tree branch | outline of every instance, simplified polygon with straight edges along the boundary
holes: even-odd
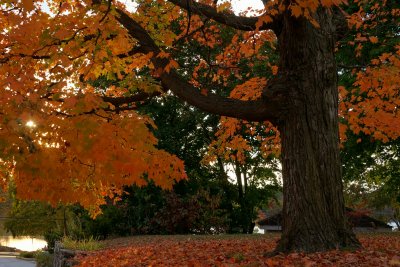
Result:
[[[123,105],[147,100],[153,97],[161,95],[161,92],[157,91],[153,92],[154,93],[139,92],[133,95],[127,96],[116,97],[106,96],[99,96],[103,101],[113,105],[120,110],[124,108],[119,106]],[[53,99],[53,93],[49,92],[44,95],[41,96],[40,99],[45,99],[49,101],[61,102],[61,103],[65,102],[63,98]],[[52,86],[56,85],[58,83],[53,83],[48,86],[49,88]],[[108,109],[104,109],[102,110],[111,111]]]
[[[214,8],[208,5],[196,2],[192,0],[167,0],[170,2],[186,10],[190,10],[193,14],[201,15],[214,20],[218,22],[236,29],[246,31],[251,31],[256,30],[256,25],[258,21],[263,16],[252,17],[248,17],[238,16],[232,13],[224,12],[219,12]],[[278,35],[281,30],[281,20],[276,16],[270,16],[273,17],[273,21],[269,23],[264,23],[260,26],[259,30],[265,30],[270,29],[274,31]]]
[[[208,112],[215,114],[243,119],[250,121],[263,121],[268,120],[273,121],[277,121],[282,109],[281,102],[274,98],[268,99],[264,98],[260,100],[250,101],[244,101],[236,99],[222,97],[214,94],[202,95],[200,90],[184,80],[176,71],[172,70],[169,72],[163,71],[169,62],[169,59],[156,57],[161,51],[143,27],[127,14],[120,9],[116,9],[119,15],[117,19],[128,31],[129,35],[139,41],[142,48],[148,53],[153,53],[152,62],[156,69],[160,70],[160,79],[163,87],[173,92],[177,96],[191,105]]]
[[[104,102],[107,102],[115,106],[119,106],[125,104],[130,104],[128,103],[143,101],[147,99],[152,97],[159,96],[161,93],[158,91],[152,93],[140,92],[134,95],[123,97],[115,97],[103,96],[101,97]]]

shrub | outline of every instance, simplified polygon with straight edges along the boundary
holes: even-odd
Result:
[[[52,267],[53,265],[53,258],[54,256],[48,252],[42,251],[37,251],[35,254],[36,266],[39,267]]]
[[[35,252],[27,251],[24,251],[20,252],[19,256],[25,258],[34,258],[35,256]]]
[[[53,253],[54,251],[55,242],[61,240],[62,234],[58,232],[54,231],[49,231],[44,234],[44,238],[47,243],[49,253]]]
[[[63,247],[67,249],[75,250],[90,251],[102,249],[105,246],[101,242],[91,237],[89,239],[81,240],[74,240],[68,237],[64,237],[62,240]]]

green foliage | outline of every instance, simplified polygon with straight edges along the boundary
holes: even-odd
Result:
[[[78,219],[76,224],[80,226],[74,231],[70,231],[68,236],[76,240],[82,240],[86,239],[91,236],[102,239],[106,238],[110,235],[126,235],[129,231],[125,218],[123,214],[124,213],[123,209],[120,209],[121,204],[115,204],[110,203],[102,206],[102,214],[100,215],[94,220],[90,217],[89,213],[80,206],[74,206],[72,209]]]
[[[225,232],[227,227],[226,212],[219,208],[220,202],[220,195],[213,196],[207,191],[201,190],[196,194],[183,198],[173,192],[167,193],[165,206],[160,211],[156,213],[150,225],[162,233],[167,234],[185,234],[189,233],[204,234],[209,234]]]
[[[38,251],[35,253],[35,257],[36,265],[38,267],[53,267],[53,258],[54,258],[53,254],[51,254],[47,252],[42,251]]]
[[[121,236],[135,234],[170,234],[207,233],[224,232],[227,224],[227,218],[226,211],[220,208],[220,202],[221,196],[201,189],[193,195],[188,188],[194,185],[182,185],[174,191],[164,191],[150,183],[148,186],[140,188],[133,186],[126,189],[128,193],[123,196],[121,201],[117,203],[112,203],[102,206],[103,213],[94,220],[90,218],[86,211],[78,207],[74,207],[80,219],[84,236],[88,236],[92,235],[97,238],[105,238],[111,236]]]
[[[392,220],[399,223],[400,215],[400,141],[396,140],[385,144],[377,141],[373,141],[367,137],[351,136],[346,143],[342,152],[343,168],[343,175],[345,183],[345,196],[348,205],[368,209],[378,209],[389,208],[392,213],[387,215],[381,219]]]
[[[91,251],[98,250],[104,248],[104,244],[103,244],[96,239],[92,237],[90,237],[87,239],[79,240],[75,240],[68,237],[64,237],[62,240],[63,247],[67,249],[85,251]]]
[[[23,251],[19,253],[19,256],[23,258],[35,258],[36,253],[31,251]]]
[[[73,235],[70,230],[69,236],[76,240],[85,239],[91,236],[102,239],[112,236],[124,236],[132,234],[143,234],[148,233],[148,228],[149,222],[153,217],[155,213],[164,203],[163,193],[162,189],[154,185],[151,181],[148,186],[141,187],[133,186],[125,188],[126,194],[122,195],[122,200],[118,202],[108,201],[107,204],[102,206],[102,213],[94,221],[90,216],[86,210],[79,206],[71,207],[77,219],[77,224],[80,225],[80,232],[76,231]]]
[[[57,228],[58,223],[57,221],[59,218],[56,210],[49,205],[36,201],[22,201],[14,200],[12,207],[4,224],[5,229],[10,232],[11,232],[13,236],[42,236],[47,232]]]
[[[62,236],[62,234],[54,229],[45,233],[43,237],[47,243],[48,250],[51,254],[52,253],[54,252],[55,242],[61,240]]]
[[[53,258],[54,256],[48,252],[39,250],[35,251],[25,252],[27,251],[20,252],[19,257],[24,258],[35,259],[36,265],[38,267],[53,267]]]

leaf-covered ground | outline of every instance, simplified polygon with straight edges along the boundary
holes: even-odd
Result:
[[[359,237],[364,249],[355,251],[340,251],[336,250],[323,253],[304,254],[298,253],[286,255],[280,255],[270,258],[263,256],[267,252],[273,250],[278,239],[278,235],[226,236],[147,236],[115,239],[107,243],[108,249],[92,252],[85,256],[78,257],[81,267],[92,266],[108,266],[112,267],[135,266],[253,266],[308,266],[372,266],[376,267],[387,266],[400,266],[400,234],[396,233],[380,234],[360,235]]]

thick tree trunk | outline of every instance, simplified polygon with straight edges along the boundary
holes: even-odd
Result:
[[[338,121],[338,100],[337,77],[334,53],[335,31],[329,11],[321,9],[315,14],[315,18],[321,27],[315,27],[307,20],[303,18],[296,19],[288,13],[284,18],[283,31],[279,37],[280,65],[280,72],[290,89],[287,93],[287,101],[290,107],[287,113],[279,124],[282,141],[283,193],[283,233],[276,250],[280,252],[302,251],[307,252],[321,251],[338,248],[349,247],[358,247],[359,243],[346,222],[343,195],[339,154]]]

